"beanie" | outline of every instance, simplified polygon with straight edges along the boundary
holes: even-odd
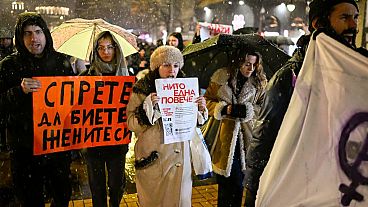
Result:
[[[154,51],[150,57],[150,66],[151,70],[154,70],[160,67],[162,64],[167,63],[171,64],[175,63],[179,63],[180,66],[180,70],[183,66],[184,64],[183,56],[179,49],[175,47],[171,46],[161,46],[154,50]]]
[[[309,5],[310,10],[309,11],[309,25],[312,25],[312,21],[317,17],[320,17],[325,14],[330,12],[331,9],[336,5],[342,3],[349,3],[355,6],[359,12],[359,9],[357,3],[356,4],[355,0],[313,0]]]
[[[12,30],[11,30],[7,28],[1,28],[0,31],[0,38],[5,38],[9,39],[13,38],[13,34]]]

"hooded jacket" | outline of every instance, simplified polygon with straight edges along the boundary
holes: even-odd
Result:
[[[98,41],[104,34],[109,31],[105,31],[98,34],[93,45],[93,51],[90,58],[91,67],[87,70],[82,72],[79,76],[99,76],[104,75],[105,71],[109,70],[117,76],[128,76],[129,74],[127,68],[126,61],[121,48],[116,39],[111,33],[113,39],[116,44],[116,49],[115,56],[114,60],[110,63],[104,63],[98,55],[97,47],[98,49]],[[97,159],[103,157],[106,159],[119,155],[125,155],[128,150],[128,143],[123,145],[111,146],[104,146],[89,148],[87,150],[88,156],[93,157]]]
[[[80,75],[102,75],[107,68],[111,68],[115,73],[116,76],[128,76],[129,74],[126,61],[121,47],[118,43],[117,39],[110,33],[113,39],[116,44],[116,51],[114,60],[110,63],[106,63],[102,61],[98,54],[97,47],[98,49],[98,41],[101,37],[107,33],[109,33],[108,31],[104,31],[97,35],[95,42],[94,40],[92,55],[91,53],[90,58],[90,62],[91,64],[90,69]]]
[[[31,151],[33,148],[33,114],[32,93],[25,94],[22,90],[21,83],[23,78],[28,78],[44,76],[69,76],[74,74],[66,55],[56,52],[53,47],[53,43],[50,32],[45,22],[40,15],[32,12],[27,12],[19,15],[16,25],[15,34],[15,44],[17,52],[8,56],[0,62],[0,113],[6,113],[9,136],[9,143],[10,147],[16,150],[24,150]],[[28,25],[37,25],[42,29],[46,38],[46,42],[42,57],[38,58],[31,54],[24,45],[23,36],[23,30]]]

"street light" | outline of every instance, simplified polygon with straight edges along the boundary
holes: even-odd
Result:
[[[294,11],[296,6],[295,5],[293,2],[293,0],[289,0],[291,1],[286,5],[288,6],[286,6],[289,12],[290,12]]]
[[[241,0],[237,3],[240,3],[238,4],[242,6],[243,4],[244,6],[244,1],[242,0]]]
[[[16,10],[21,11],[19,10],[24,10],[24,2],[20,1],[13,1],[12,4],[12,10]]]

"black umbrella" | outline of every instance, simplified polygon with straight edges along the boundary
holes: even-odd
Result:
[[[207,88],[212,74],[218,69],[230,65],[231,57],[240,49],[251,49],[261,53],[263,61],[264,70],[268,79],[272,77],[272,76],[290,57],[276,46],[266,40],[261,36],[255,34],[247,35],[232,35],[221,34],[200,43],[190,45],[184,49],[183,53],[185,62],[184,65],[183,70],[188,77],[199,77],[199,84],[201,88]]]
[[[295,45],[293,41],[292,41],[290,37],[278,36],[266,36],[265,39],[277,45]]]

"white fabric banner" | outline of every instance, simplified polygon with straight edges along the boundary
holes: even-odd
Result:
[[[368,94],[368,58],[361,55],[322,33],[317,36],[317,40],[311,40],[302,69],[299,75],[291,101],[277,138],[268,164],[261,178],[257,197],[256,206],[260,207],[282,207],[363,206],[368,206]]]

